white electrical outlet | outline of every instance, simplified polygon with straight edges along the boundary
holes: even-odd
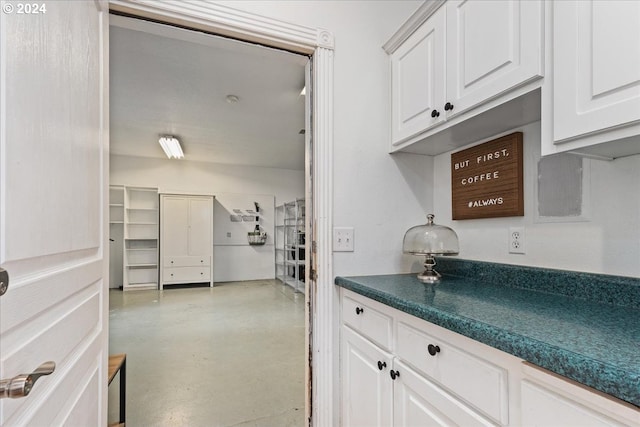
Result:
[[[524,227],[509,227],[509,238],[508,242],[509,246],[509,253],[521,254],[525,254],[525,236]]]
[[[333,232],[333,252],[354,252],[354,227],[334,227]]]

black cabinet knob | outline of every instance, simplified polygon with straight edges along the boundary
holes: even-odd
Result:
[[[387,365],[386,362],[378,361],[377,364],[379,370],[383,370],[384,367],[385,369]]]
[[[431,115],[432,119],[433,118],[439,117],[440,113],[436,110],[432,110]]]
[[[447,102],[444,107],[444,110],[447,111],[453,110],[454,106],[454,105],[449,102]]]
[[[399,371],[390,370],[392,371],[390,371],[390,375],[392,379],[393,380],[395,380],[398,376],[399,378],[400,374]]]
[[[436,345],[434,346],[433,344],[429,344],[428,347],[428,351],[431,356],[435,356],[436,354],[440,352],[440,347]]]
[[[363,308],[357,307],[356,307],[355,311],[357,315],[361,314],[364,310]]]

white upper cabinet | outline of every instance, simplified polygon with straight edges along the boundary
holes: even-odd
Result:
[[[392,69],[392,138],[394,142],[400,142],[444,120],[444,115],[437,111],[444,104],[445,54],[445,10],[441,8],[423,25],[405,41],[391,57]]]
[[[542,76],[541,48],[542,44],[542,4],[536,1],[502,0],[488,1],[450,0],[446,3],[447,39],[447,84],[446,103],[441,107],[447,110],[447,117],[453,116],[525,82]]]
[[[391,57],[392,123],[392,152],[400,150],[424,154],[438,154],[535,120],[540,118],[539,95],[535,103],[504,106],[507,102],[520,98],[541,86],[540,78],[543,74],[543,3],[536,0],[527,1],[509,0],[481,1],[450,0],[446,2],[426,2],[391,39],[384,47]],[[473,124],[467,120],[488,112]],[[456,132],[442,132],[455,126]]]
[[[629,140],[617,148],[612,145],[598,148],[593,152],[614,157],[640,152],[640,140],[637,136],[640,132],[640,1],[553,1],[552,11],[552,64],[553,84],[549,81],[545,93],[544,105],[552,109],[547,126],[552,133],[543,149],[544,154],[593,146],[605,142],[635,137],[635,150]]]

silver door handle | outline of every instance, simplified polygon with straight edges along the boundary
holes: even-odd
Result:
[[[22,374],[10,379],[0,380],[0,399],[5,398],[18,398],[27,396],[31,390],[36,381],[42,376],[48,375],[54,372],[55,368],[55,362],[49,361],[42,364],[30,374]]]

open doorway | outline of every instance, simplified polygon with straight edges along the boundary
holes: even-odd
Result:
[[[140,284],[153,285],[153,271],[161,277],[162,267],[146,259],[138,263],[131,261],[128,253],[154,257],[153,233],[136,238],[127,227],[152,229],[157,226],[150,218],[128,221],[129,194],[141,193],[143,203],[153,188],[160,194],[214,195],[213,281],[227,283],[232,282],[265,280],[265,274],[276,279],[278,236],[277,206],[305,201],[305,150],[304,99],[300,94],[304,80],[307,57],[227,40],[196,32],[120,16],[111,16],[111,181],[115,193],[122,187],[122,205],[123,219],[110,225],[116,230],[122,226],[121,242],[115,234],[113,247],[122,249],[111,258],[124,260],[119,275],[117,265],[111,271],[112,287],[136,285],[130,276],[144,270]],[[156,139],[162,134],[177,135],[184,143],[185,160],[167,160]],[[259,250],[237,240],[238,234],[246,239],[246,222],[256,226],[267,235],[267,244]],[[273,115],[288,98],[302,114],[293,111],[284,123],[276,120]],[[126,293],[120,295],[120,308],[134,306],[144,299],[141,292],[129,298]],[[142,306],[150,308],[147,321],[154,322],[153,304],[162,304],[162,293]],[[132,401],[137,394],[130,385],[128,419],[135,416],[132,410],[144,408]],[[267,83],[270,73],[273,77],[270,87],[278,92],[257,97],[261,85]],[[244,394],[248,415],[256,406],[256,397]],[[305,290],[298,283],[295,290],[282,287],[289,297],[300,300],[300,293],[289,292]],[[134,382],[135,362],[129,358],[129,384]],[[298,239],[295,253],[298,262],[305,241]],[[252,219],[248,204],[256,203],[254,214],[260,212],[259,221]],[[187,414],[174,412],[181,422],[192,425]],[[232,78],[232,84],[221,85],[223,70]],[[299,283],[304,273],[306,268],[293,270]],[[198,384],[194,384],[194,394],[208,393]],[[222,375],[210,379],[210,383],[234,377]],[[269,71],[270,63],[285,63],[280,68]],[[141,247],[133,240],[148,240],[151,244]],[[188,372],[175,365],[174,376]],[[302,359],[305,353],[304,340],[299,349]],[[245,56],[255,56],[258,62],[250,63]],[[114,319],[110,327],[114,332],[118,328]],[[220,49],[222,54],[211,54],[211,49]],[[205,357],[198,355],[199,363],[204,364]],[[233,383],[228,383],[226,391],[231,391]],[[183,354],[186,360],[196,354]],[[151,399],[150,393],[145,393],[144,399]],[[125,323],[118,330],[128,330]],[[299,382],[304,385],[304,371]],[[207,373],[190,371],[201,376]],[[260,357],[254,363],[260,365]],[[287,250],[286,259],[291,260]]]

